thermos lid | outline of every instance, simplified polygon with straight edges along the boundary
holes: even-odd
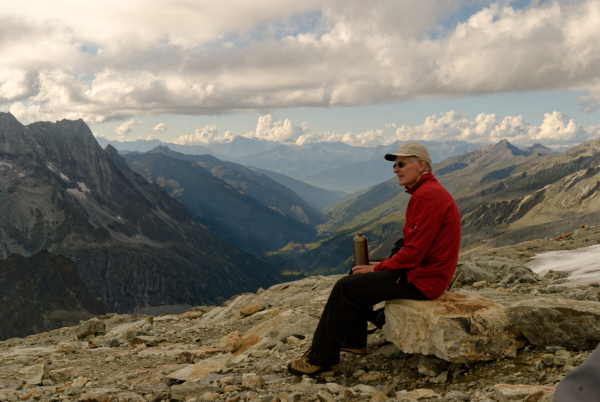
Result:
[[[358,232],[357,235],[359,236],[363,236],[363,232]]]

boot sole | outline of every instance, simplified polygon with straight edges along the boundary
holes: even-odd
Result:
[[[366,355],[367,353],[366,347],[365,349],[364,349],[342,348],[341,347],[341,351],[344,352],[360,355]]]
[[[335,375],[339,374],[339,364],[335,366],[327,368],[321,368],[311,373],[305,372],[303,372],[299,370],[297,370],[292,367],[292,363],[289,363],[287,367],[289,372],[294,375],[300,376],[305,375],[307,375],[313,377],[320,376],[326,374]]]

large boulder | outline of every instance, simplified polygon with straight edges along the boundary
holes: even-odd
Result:
[[[496,280],[496,276],[484,269],[479,267],[474,263],[468,262],[460,263],[459,262],[458,266],[462,271],[462,276],[459,282],[471,285],[476,282],[487,281],[493,284]]]
[[[512,327],[506,316],[504,307],[491,300],[477,295],[450,292],[446,292],[437,299],[424,301],[400,299],[387,302],[385,309],[386,323],[383,329],[385,337],[405,353],[418,353],[426,355],[433,355],[450,362],[465,363],[491,360],[516,356],[516,349],[524,344],[521,334]]]
[[[542,346],[563,346],[569,349],[594,349],[600,341],[600,304],[596,302],[564,299],[540,298],[517,302],[507,308],[507,315],[509,320],[532,344]]]
[[[80,324],[76,330],[76,334],[79,339],[84,338],[88,336],[105,332],[105,323],[97,318],[92,319],[84,322]]]

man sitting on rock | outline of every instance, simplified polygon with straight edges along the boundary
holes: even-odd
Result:
[[[333,288],[314,335],[311,349],[301,358],[288,364],[288,369],[291,374],[316,376],[326,372],[339,372],[340,351],[362,354],[366,353],[367,335],[367,319],[372,313],[373,305],[385,300],[402,299],[427,300],[440,296],[450,284],[458,260],[461,232],[461,220],[458,208],[452,196],[440,184],[431,172],[431,160],[428,150],[421,144],[409,142],[401,145],[397,153],[384,155],[386,160],[395,161],[394,172],[398,177],[400,186],[404,186],[411,197],[406,210],[406,220],[403,228],[404,245],[394,256],[379,263],[352,267],[353,274],[340,279]]]

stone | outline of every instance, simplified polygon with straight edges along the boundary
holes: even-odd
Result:
[[[72,387],[82,387],[91,380],[85,377],[79,377],[75,379],[74,379],[71,384]]]
[[[380,393],[378,393],[369,400],[371,402],[383,402],[387,400],[388,399],[384,394]]]
[[[242,343],[242,339],[240,335],[236,330],[228,335],[221,338],[219,345],[223,353],[232,353],[237,351],[240,347]]]
[[[17,378],[18,380],[26,382],[27,384],[36,385],[41,385],[44,378],[46,378],[48,374],[48,368],[46,362],[38,364],[35,364],[18,371]]]
[[[171,386],[170,390],[172,399],[182,401],[186,400],[189,397],[198,395],[202,395],[207,392],[218,392],[218,389],[214,386],[196,381],[187,381],[186,383]]]
[[[462,274],[460,280],[460,282],[470,285],[479,282],[486,281],[490,283],[496,282],[496,277],[491,273],[473,263],[469,262],[465,262],[456,266],[462,270]]]
[[[186,351],[182,351],[176,358],[177,365],[178,364],[192,364],[195,357],[192,353]]]
[[[329,392],[322,390],[318,392],[317,397],[320,402],[335,402],[335,399]]]
[[[379,393],[379,390],[375,387],[363,384],[359,384],[351,388],[355,391],[359,393],[363,393],[371,395],[375,395],[375,394]]]
[[[507,308],[507,315],[509,320],[532,344],[540,346],[561,346],[574,350],[595,348],[600,340],[600,304],[596,302],[546,298],[537,298],[514,303]]]
[[[325,385],[325,389],[331,394],[336,395],[342,393],[344,389],[345,388],[336,383],[328,383]]]
[[[258,389],[264,388],[265,384],[265,381],[263,377],[259,375],[256,375],[256,376],[245,379],[242,383],[242,387],[255,390]]]
[[[424,389],[416,389],[410,392],[405,390],[398,392],[396,398],[397,400],[401,401],[405,399],[413,400],[417,400],[421,398],[434,398],[439,396],[434,390],[428,389],[422,388]]]
[[[149,336],[137,335],[136,335],[131,338],[131,344],[134,346],[144,345],[147,347],[153,347],[158,346],[159,342],[158,342],[157,338]]]
[[[84,393],[79,397],[78,401],[81,402],[111,402],[113,398],[109,395],[105,393]]]
[[[121,346],[120,345],[120,341],[119,340],[115,338],[112,338],[108,340],[106,344],[108,344],[106,345],[112,348]]]
[[[456,390],[452,390],[445,394],[444,397],[447,400],[449,400],[470,401],[472,399],[467,394],[461,391]]]
[[[433,377],[437,377],[439,375],[443,372],[447,370],[450,365],[451,364],[435,356],[420,355],[419,359],[418,372],[421,374]]]
[[[359,381],[364,382],[368,382],[375,381],[379,379],[386,378],[386,375],[381,373],[377,371],[371,371],[373,372],[366,373],[361,376],[360,375]]]
[[[219,399],[220,395],[219,393],[215,392],[208,392],[203,394],[202,393],[201,399],[204,400],[213,401]]]
[[[445,292],[438,299],[422,301],[403,299],[388,301],[385,308],[386,323],[383,328],[384,337],[404,352],[414,354],[434,355],[445,361],[463,363],[501,359],[505,357],[516,357],[516,349],[524,345],[519,332],[513,328],[507,318],[504,307],[487,298],[472,294]]]
[[[391,398],[396,396],[396,393],[394,387],[388,382],[387,381],[383,391],[383,393],[384,395]]]
[[[255,304],[253,303],[241,309],[241,315],[245,317],[256,313],[265,309],[266,305],[263,303],[259,303]]]
[[[81,339],[85,338],[89,335],[101,333],[105,333],[105,326],[104,322],[96,318],[91,319],[80,324],[76,330],[76,334],[77,338]]]
[[[194,320],[199,319],[205,314],[201,311],[189,311],[184,313],[179,316],[180,318],[185,319]]]
[[[79,352],[80,348],[79,344],[75,342],[64,342],[66,343],[61,343],[56,346],[56,351],[61,352],[62,352],[68,355],[69,354]]]
[[[480,282],[476,282],[471,285],[474,288],[482,288],[487,287],[491,284],[487,281],[478,281]]]
[[[502,384],[498,384],[493,387],[499,402],[520,401],[552,402],[552,398],[554,393],[554,387],[539,385],[524,385]]]
[[[266,349],[262,349],[264,350],[255,350],[251,352],[251,356],[254,357],[258,358],[262,358],[266,357],[270,355],[270,351]]]
[[[203,360],[198,363],[191,365],[185,367],[168,375],[167,378],[168,378],[180,381],[191,381],[201,379],[210,373],[224,370],[227,366],[227,362],[232,359],[232,354],[222,354]]]

